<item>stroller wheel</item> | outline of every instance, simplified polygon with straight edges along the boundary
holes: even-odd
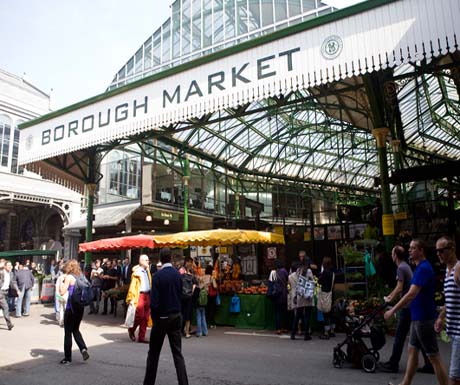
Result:
[[[368,373],[372,373],[375,372],[377,362],[373,354],[364,354],[361,359],[361,365],[363,370]]]
[[[375,357],[376,362],[378,362],[380,360],[380,356],[379,351],[372,349],[370,349],[370,353]]]
[[[334,348],[333,359],[333,366],[340,369],[343,368],[343,365],[346,359],[346,356],[344,352],[339,349],[341,348]]]

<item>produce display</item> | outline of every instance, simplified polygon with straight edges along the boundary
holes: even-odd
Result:
[[[265,295],[267,291],[267,286],[263,282],[258,284],[252,284],[239,280],[225,280],[221,282],[219,290],[221,294],[252,294]]]

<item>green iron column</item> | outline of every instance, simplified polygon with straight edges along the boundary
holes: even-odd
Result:
[[[189,188],[190,172],[189,159],[185,157],[184,164],[183,189],[184,197],[184,212],[183,227],[183,231],[188,231],[189,229],[189,219],[188,215],[189,203]]]
[[[371,130],[376,140],[378,155],[380,172],[381,186],[381,191],[382,209],[383,213],[382,218],[382,229],[386,250],[389,254],[394,245],[394,219],[392,209],[391,197],[390,190],[388,170],[388,164],[386,143],[386,139],[389,133],[389,129],[385,127],[381,128],[378,128]]]
[[[397,199],[398,207],[397,211],[401,213],[406,212],[405,192],[405,188],[404,184],[397,184],[396,187]],[[392,140],[392,144],[393,154],[395,162],[395,169],[398,170],[402,169],[402,163],[400,151],[400,140]]]
[[[87,177],[85,187],[86,187],[87,217],[86,226],[85,241],[88,242],[92,241],[93,235],[94,202],[96,187],[97,189],[97,163],[98,165],[97,158],[98,156],[95,148],[91,148],[88,152]],[[85,252],[85,272],[89,272],[91,267],[92,259],[92,252]]]
[[[235,200],[235,217],[236,221],[240,219],[240,205],[239,186],[239,181],[240,180],[236,179],[236,183]]]
[[[97,184],[93,183],[86,183],[86,192],[87,196],[86,197],[87,205],[86,228],[85,241],[88,242],[92,241],[93,229],[94,198]],[[87,251],[85,254],[85,270],[91,266],[92,260],[92,252]]]

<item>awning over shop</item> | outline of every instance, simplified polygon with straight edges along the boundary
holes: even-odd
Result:
[[[128,216],[132,214],[140,207],[140,202],[135,203],[119,205],[114,205],[99,207],[95,208],[94,213],[95,219],[93,222],[93,227],[96,228],[116,226],[125,220]],[[64,230],[73,229],[82,229],[86,228],[86,216],[84,215],[77,220],[64,227]]]
[[[123,250],[137,248],[175,247],[232,245],[241,244],[285,244],[284,235],[268,232],[250,230],[228,229],[216,229],[214,230],[193,231],[162,235],[141,235],[104,239],[80,244],[79,251]]]
[[[174,247],[197,246],[215,246],[224,245],[247,244],[254,244],[258,243],[267,244],[284,244],[284,236],[280,234],[252,230],[248,230],[214,229],[216,230],[193,231],[164,235],[154,236],[156,247]]]
[[[155,246],[153,236],[149,235],[140,234],[138,235],[103,239],[95,241],[80,244],[79,249],[80,253],[81,252],[104,251],[109,250],[115,251],[116,250],[122,250],[140,248],[148,248],[153,249]]]
[[[57,252],[57,250],[44,250],[37,249],[33,250],[16,250],[0,252],[0,258],[11,259],[11,258],[20,257],[44,256],[55,256]]]

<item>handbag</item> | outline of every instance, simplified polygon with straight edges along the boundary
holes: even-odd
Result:
[[[278,275],[276,271],[272,271],[270,275],[269,280],[267,284],[268,290],[267,288],[266,296],[271,299],[275,299],[280,293],[278,281]]]
[[[134,324],[136,310],[133,304],[131,303],[129,303],[126,315],[124,326],[128,328],[132,328]]]
[[[331,311],[332,307],[332,296],[333,288],[334,284],[335,274],[333,274],[332,283],[330,292],[323,292],[320,287],[320,289],[318,289],[317,298],[317,309],[324,313],[328,313]]]
[[[296,288],[296,295],[305,299],[311,300],[313,298],[314,294],[315,286],[316,286],[314,281],[305,277],[301,275],[298,275],[298,278]]]

